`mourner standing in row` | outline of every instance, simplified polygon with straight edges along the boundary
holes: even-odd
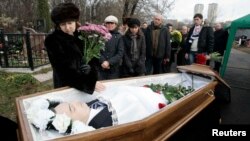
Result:
[[[171,68],[172,64],[176,62],[176,53],[178,49],[180,46],[182,40],[182,36],[180,32],[177,30],[173,29],[173,25],[170,23],[169,22],[166,26],[168,29],[170,33],[170,38],[171,50],[170,61],[167,63],[162,65],[163,67],[163,71],[164,73],[168,73],[171,72]]]
[[[100,83],[101,82],[97,83],[98,74],[95,66],[97,61],[92,60],[88,65],[83,62],[83,47],[81,41],[78,37],[79,33],[78,34],[77,27],[81,24],[78,24],[79,17],[80,13],[78,7],[72,3],[61,3],[52,10],[51,14],[51,18],[55,25],[55,30],[45,38],[45,46],[47,50],[49,59],[53,69],[53,75],[54,87],[57,88],[67,86],[73,87],[84,92],[92,94],[96,87],[96,90],[103,90],[105,86]]]
[[[215,30],[214,34],[215,40],[214,50],[212,51],[220,53],[220,55],[224,56],[222,55],[224,55],[224,50],[225,52],[228,38],[228,32],[223,29],[221,24],[220,23],[216,23],[215,26]],[[215,62],[214,67],[214,71],[215,69],[218,73],[219,72],[221,64],[221,62],[219,62],[215,61],[214,64]]]
[[[152,20],[151,25],[149,25],[145,33],[146,45],[146,63],[145,61],[146,67],[146,74],[154,74],[158,74],[162,72],[162,63],[167,64],[165,63],[169,63],[171,50],[170,41],[170,34],[168,30],[163,24],[163,16],[158,14],[153,17],[153,22]]]
[[[128,26],[129,28],[123,37],[124,47],[124,53],[122,69],[121,68],[123,76],[124,77],[130,77],[137,76],[141,76],[145,74],[145,59],[146,47],[144,33],[141,31],[140,26],[140,22],[139,20],[135,18],[131,18],[128,22]]]
[[[177,66],[183,65],[187,65],[188,63],[188,59],[185,59],[185,48],[186,50],[185,45],[186,41],[188,32],[188,27],[184,25],[181,30],[182,40],[180,45],[176,53],[177,55],[177,57],[176,62]]]
[[[101,51],[101,56],[99,60],[100,61],[99,76],[99,80],[102,80],[115,79],[120,77],[120,68],[124,51],[124,47],[122,39],[122,35],[118,32],[118,27],[117,29],[118,24],[118,20],[116,16],[110,15],[111,16],[107,16],[104,21],[105,25],[109,31],[111,33],[112,37],[110,40],[105,43],[105,49]]]
[[[194,22],[194,25],[190,30],[187,37],[186,44],[186,51],[185,58],[188,59],[189,59],[189,63],[191,64],[196,62],[196,56],[199,54],[204,54],[207,59],[209,59],[209,54],[213,51],[214,43],[214,35],[212,27],[206,26],[202,24],[203,22],[203,18],[202,14],[198,14],[200,13],[196,14],[195,14],[193,18]]]

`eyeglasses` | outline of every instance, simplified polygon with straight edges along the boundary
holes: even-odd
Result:
[[[113,22],[107,22],[104,24],[116,24]]]

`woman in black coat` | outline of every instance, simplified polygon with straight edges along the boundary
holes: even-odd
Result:
[[[45,41],[45,45],[48,53],[49,59],[53,69],[53,73],[54,87],[57,88],[67,86],[73,87],[77,89],[85,92],[91,94],[94,92],[96,84],[97,78],[97,72],[95,68],[95,61],[91,60],[89,64],[85,64],[82,60],[83,56],[83,46],[82,42],[78,37],[77,27],[78,23],[79,15],[80,13],[78,8],[72,3],[61,3],[54,8],[51,13],[51,18],[55,25],[55,29],[51,34],[46,37]],[[97,83],[97,87],[100,89],[104,89],[101,83]]]
[[[131,18],[128,22],[129,29],[127,31],[123,37],[124,47],[124,53],[122,69],[122,76],[124,77],[141,76],[145,74],[145,64],[146,50],[146,46],[144,34],[140,29],[140,21],[137,19],[135,19]]]

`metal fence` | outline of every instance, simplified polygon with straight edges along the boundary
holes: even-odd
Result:
[[[31,33],[28,31],[25,33],[4,33],[4,29],[0,29],[0,66],[3,68],[29,68],[33,70],[38,67],[41,66],[49,64],[47,53],[45,49],[44,42],[46,35],[47,34],[41,33]]]

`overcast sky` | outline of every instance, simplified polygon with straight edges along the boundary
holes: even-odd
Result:
[[[180,21],[184,19],[192,19],[192,18],[194,14],[194,8],[195,4],[204,4],[204,8],[203,13],[204,18],[208,17],[207,16],[208,4],[213,3],[218,3],[218,16],[217,21],[224,21],[233,20],[241,17],[247,14],[250,14],[250,0],[176,0],[174,7],[169,15],[169,19],[177,19]]]

